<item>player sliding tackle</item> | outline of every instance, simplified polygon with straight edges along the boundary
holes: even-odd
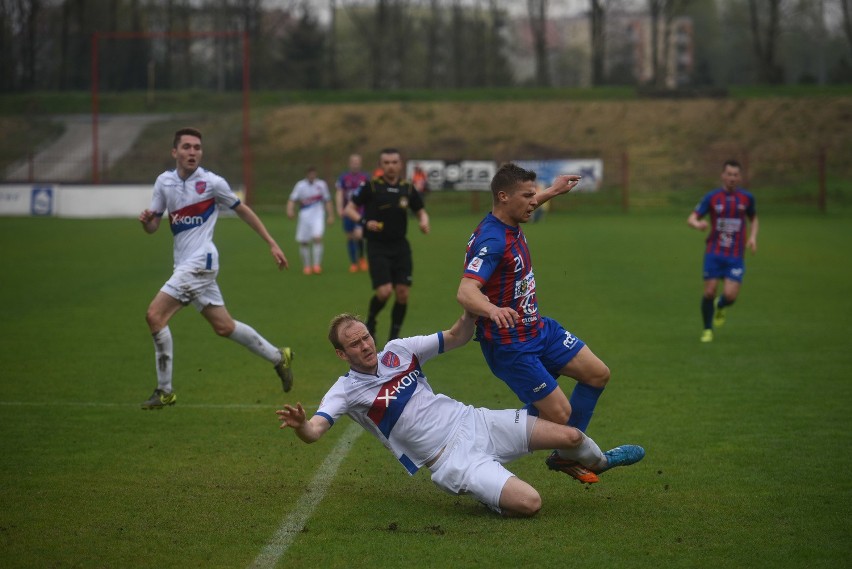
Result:
[[[558,448],[565,456],[598,474],[617,466],[633,464],[643,458],[644,451],[641,446],[625,445],[603,453],[595,442],[577,429],[529,415],[525,409],[493,410],[473,407],[433,391],[421,366],[431,358],[466,344],[474,333],[474,317],[466,312],[449,329],[428,335],[392,340],[378,354],[373,338],[360,318],[351,314],[339,314],[331,322],[328,336],[339,358],[351,367],[325,394],[316,413],[309,420],[301,403],[276,411],[283,428],[292,427],[300,439],[311,444],[322,437],[343,414],[348,415],[382,442],[412,475],[421,467],[429,468],[434,483],[451,494],[469,493],[493,510],[506,516],[532,516],[541,509],[541,497],[531,485],[513,475],[503,464],[536,450]]]

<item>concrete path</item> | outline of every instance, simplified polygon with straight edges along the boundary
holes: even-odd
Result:
[[[59,116],[56,120],[65,123],[66,130],[58,139],[38,152],[33,158],[32,171],[32,182],[91,182],[92,150],[92,125],[91,114]],[[144,128],[150,123],[170,119],[173,115],[159,114],[145,115],[100,115],[98,123],[98,143],[101,156],[106,156],[106,166],[111,165],[123,156],[129,150]],[[5,180],[12,182],[30,182],[30,164],[26,160],[8,167],[5,174]]]

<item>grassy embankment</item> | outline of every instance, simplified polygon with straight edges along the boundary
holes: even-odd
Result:
[[[261,209],[279,207],[308,164],[315,164],[330,181],[345,167],[345,157],[354,150],[364,154],[369,165],[380,148],[393,144],[413,158],[474,159],[504,160],[537,158],[602,157],[605,164],[604,191],[595,196],[583,196],[573,202],[619,209],[625,183],[629,189],[631,208],[685,208],[716,183],[720,161],[733,156],[747,163],[750,187],[762,195],[762,203],[815,208],[819,181],[818,154],[825,148],[827,159],[827,190],[830,206],[848,205],[852,191],[852,166],[844,158],[852,144],[852,87],[732,88],[725,98],[656,99],[639,98],[634,90],[625,88],[562,90],[521,89],[448,91],[252,93],[251,150],[253,165],[252,201]],[[206,165],[239,185],[243,179],[241,98],[240,94],[160,93],[152,105],[143,93],[101,96],[103,113],[173,112],[175,119],[151,126],[139,137],[134,152],[105,175],[111,181],[145,183],[169,163],[167,133],[191,121],[206,133]],[[14,147],[33,146],[57,134],[55,124],[46,119],[57,113],[90,112],[88,93],[3,96],[0,123],[5,139],[25,142]],[[436,196],[435,204],[450,202],[448,211],[469,203],[469,197]]]

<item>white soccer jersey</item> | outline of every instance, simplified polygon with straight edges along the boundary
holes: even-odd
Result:
[[[379,361],[377,375],[364,374],[351,370],[339,379],[325,395],[317,412],[332,424],[343,414],[347,414],[380,440],[400,461],[411,475],[441,450],[452,438],[458,428],[460,417],[469,406],[443,395],[434,393],[421,368],[422,363],[443,352],[443,332],[437,334],[392,340],[378,356]]]
[[[166,171],[159,176],[155,183],[150,210],[161,216],[168,210],[170,227],[174,237],[174,268],[187,270],[194,269],[218,270],[218,252],[213,242],[214,229],[218,214],[218,206],[234,209],[241,201],[232,191],[225,179],[199,166],[186,180],[182,180],[175,170]]]
[[[289,200],[300,204],[300,211],[313,207],[320,206],[331,199],[328,187],[325,181],[317,178],[312,183],[307,179],[300,180],[294,187],[290,195]]]
[[[291,193],[289,200],[299,204],[300,209],[298,215],[298,219],[296,231],[296,240],[301,243],[322,237],[325,229],[325,214],[323,204],[331,199],[330,193],[326,182],[320,179],[316,179],[311,183],[307,178],[298,182]]]

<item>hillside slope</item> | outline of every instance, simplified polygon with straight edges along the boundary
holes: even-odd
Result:
[[[721,161],[732,156],[747,162],[752,183],[778,184],[786,180],[802,181],[812,176],[818,151],[825,146],[838,176],[852,179],[852,169],[841,155],[852,151],[852,98],[784,99],[693,100],[685,101],[653,100],[590,102],[456,103],[395,103],[324,106],[295,105],[272,110],[259,121],[255,157],[258,162],[289,156],[309,158],[321,165],[328,156],[341,166],[348,151],[359,150],[371,159],[382,146],[398,146],[410,157],[507,160],[598,155],[616,166],[625,151],[629,158],[631,188],[640,191],[681,188],[715,182]]]
[[[369,168],[383,147],[397,146],[407,157],[425,159],[490,159],[494,160],[590,157],[604,158],[604,187],[616,193],[627,182],[633,195],[677,192],[692,195],[717,183],[721,162],[733,156],[746,165],[747,183],[753,188],[813,196],[818,182],[818,157],[822,149],[826,152],[829,193],[852,195],[852,162],[845,159],[852,149],[852,96],[820,96],[669,100],[632,99],[493,102],[376,102],[367,103],[259,105],[252,110],[251,145],[253,168],[253,199],[256,204],[280,207],[287,193],[309,164],[317,166],[321,175],[330,181],[344,168],[349,152],[361,152]],[[202,105],[195,114],[149,125],[127,156],[102,176],[110,182],[147,183],[173,163],[168,151],[174,129],[191,124],[205,132],[205,165],[227,177],[236,188],[242,183],[243,167],[241,112]],[[0,127],[6,140],[17,141],[38,130],[27,127],[22,117],[0,116]],[[21,144],[13,144],[14,159],[20,159]],[[45,116],[32,122],[44,130]]]

